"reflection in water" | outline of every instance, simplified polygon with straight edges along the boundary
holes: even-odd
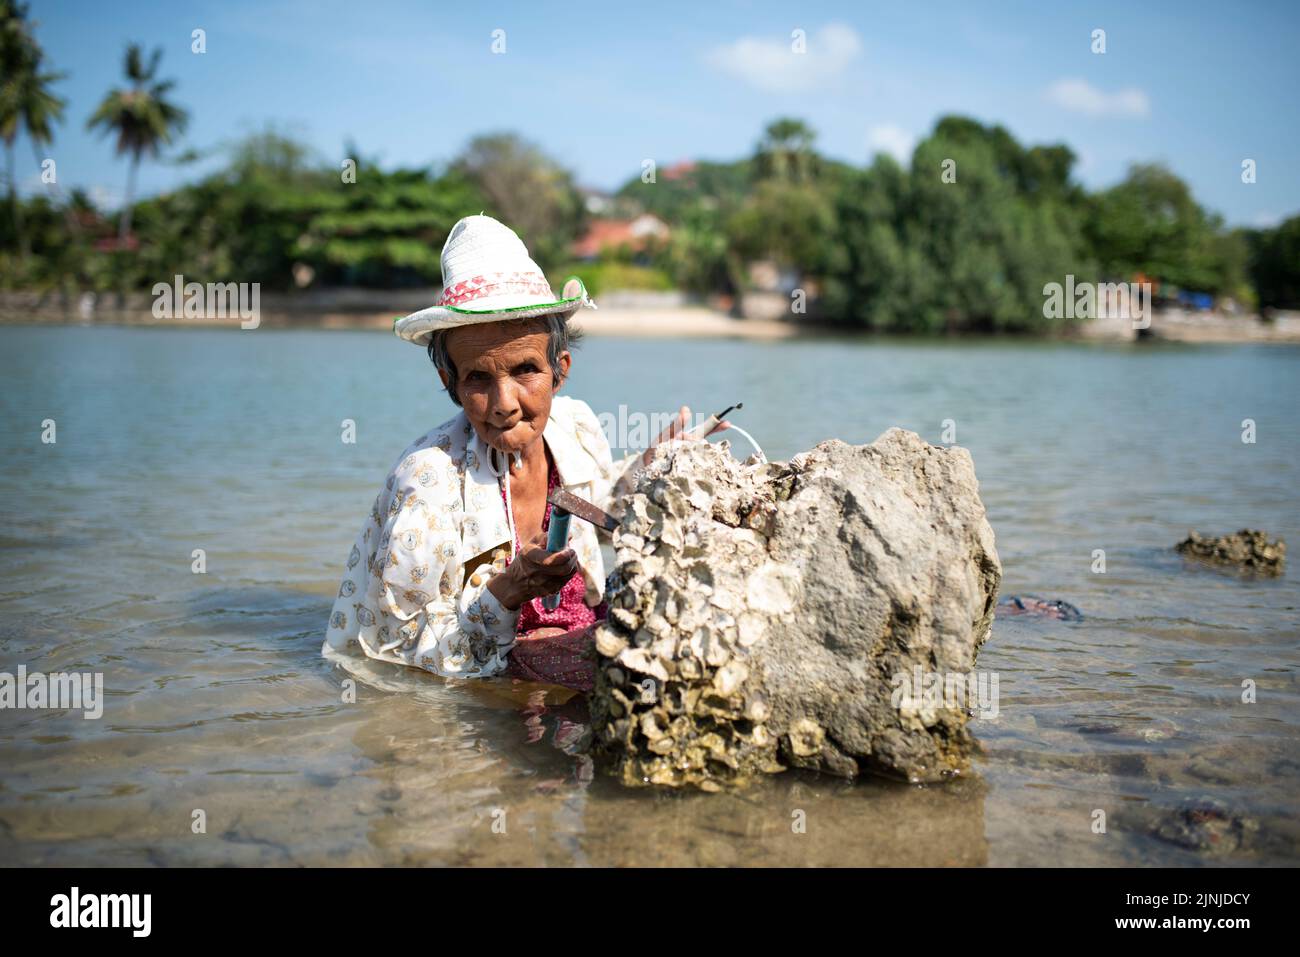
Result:
[[[452,409],[432,388],[432,372],[379,334],[6,328],[0,358],[0,494],[10,506],[0,542],[5,608],[0,620],[0,670],[102,672],[106,710],[97,722],[63,711],[0,711],[0,864],[706,864],[739,865],[1294,864],[1300,857],[1297,579],[1250,580],[1190,566],[1169,547],[1193,527],[1212,533],[1253,526],[1298,540],[1300,349],[1128,349],[1012,344],[753,343],[588,341],[566,386],[601,410],[661,411],[667,396],[709,409],[743,397],[745,422],[775,459],[831,436],[864,443],[895,424],[939,442],[943,419],[956,419],[958,441],[971,449],[1005,569],[1004,594],[1063,599],[1084,611],[1083,620],[999,615],[978,667],[999,675],[999,710],[971,725],[984,750],[969,778],[931,787],[781,774],[734,795],[624,791],[582,756],[583,701],[569,692],[503,681],[455,683],[377,662],[320,658],[323,627],[350,537],[394,454]],[[58,445],[40,445],[29,423],[57,419]],[[1261,440],[1245,447],[1235,427],[1249,415]],[[341,418],[358,422],[358,444],[338,443]],[[381,390],[365,370],[392,368]],[[206,573],[192,571],[194,549],[205,550]]]
[[[779,776],[739,793],[708,794],[629,791],[594,771],[590,758],[574,748],[587,726],[584,699],[565,690],[491,682],[466,683],[456,690],[489,702],[482,725],[447,716],[447,701],[430,689],[414,691],[410,684],[446,685],[441,679],[392,673],[390,665],[351,657],[347,673],[394,696],[393,708],[371,709],[352,739],[372,765],[363,774],[378,791],[357,812],[370,818],[369,839],[385,862],[420,863],[655,865],[835,865],[847,862],[938,866],[988,863],[983,827],[985,786],[977,776],[945,786],[919,788],[880,779],[854,784],[797,773]],[[420,720],[427,733],[403,733],[392,721]],[[467,763],[464,750],[467,737],[477,760]],[[484,789],[482,779],[490,776],[498,786]]]

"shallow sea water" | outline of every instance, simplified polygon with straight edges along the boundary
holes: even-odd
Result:
[[[406,444],[455,412],[422,353],[380,333],[318,331],[0,327],[3,526],[0,530],[0,671],[102,671],[107,692],[102,719],[56,710],[0,710],[0,864],[610,864],[867,865],[1296,864],[1299,858],[1300,597],[1293,571],[1277,580],[1243,578],[1190,565],[1170,549],[1191,527],[1216,535],[1251,526],[1300,542],[1300,349],[1276,346],[1111,346],[1026,343],[914,343],[837,339],[777,343],[590,339],[577,352],[568,390],[602,412],[668,412],[683,402],[707,412],[744,400],[736,418],[776,460],[831,437],[862,444],[895,424],[940,443],[947,419],[973,455],[1004,569],[1003,592],[1066,599],[1086,614],[1082,623],[1000,618],[978,666],[999,675],[999,716],[971,723],[982,749],[969,778],[930,787],[783,774],[736,795],[625,791],[573,750],[583,712],[567,695],[495,681],[464,685],[372,662],[353,662],[357,703],[342,702],[344,670],[319,656],[325,622],[347,551],[390,465]],[[1186,801],[1216,800],[1247,835],[1242,846],[1199,852],[1156,835],[1157,826]],[[342,420],[356,421],[357,443],[340,442]],[[42,420],[56,421],[57,443],[41,443]],[[193,550],[206,551],[207,573],[192,573]],[[1258,440],[1242,443],[1242,420],[1253,419]],[[1094,549],[1105,550],[1106,573],[1093,573]],[[1242,703],[1243,681],[1255,683],[1257,702]],[[207,833],[191,830],[200,809]]]

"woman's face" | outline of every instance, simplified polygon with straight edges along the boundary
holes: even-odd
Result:
[[[506,453],[523,450],[542,435],[549,416],[554,393],[553,372],[547,360],[548,334],[544,323],[533,321],[496,321],[463,326],[452,331],[447,338],[447,349],[457,371],[457,394],[471,424],[484,442]],[[560,355],[558,372],[562,382],[567,376],[572,359],[567,351]],[[439,370],[444,385],[448,384],[448,374]]]

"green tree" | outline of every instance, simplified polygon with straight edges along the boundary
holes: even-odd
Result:
[[[836,198],[837,232],[829,261],[824,289],[824,311],[831,320],[881,331],[940,331],[944,317],[928,296],[938,279],[931,259],[922,245],[912,240],[909,223],[913,201],[911,175],[889,155],[878,155],[870,168],[848,177]]]
[[[569,247],[583,225],[586,217],[584,204],[574,185],[571,175],[533,145],[512,134],[492,134],[475,137],[452,165],[451,172],[461,175],[478,189],[487,202],[490,213],[503,221],[519,234],[540,266],[545,270],[567,260]]]
[[[187,112],[167,99],[175,84],[171,80],[155,81],[162,53],[161,49],[155,49],[146,65],[140,45],[130,44],[125,54],[124,69],[131,87],[127,89],[113,88],[88,120],[87,129],[97,129],[116,136],[116,153],[130,156],[125,202],[119,226],[119,239],[125,239],[130,232],[136,174],[142,155],[158,156],[160,146],[172,143],[173,136],[183,132],[188,122]]]
[[[1249,246],[1249,266],[1251,278],[1261,307],[1268,308],[1300,309],[1300,214],[1288,219],[1273,229],[1255,231],[1246,236]]]
[[[726,223],[731,251],[743,261],[769,257],[781,268],[794,270],[803,275],[820,275],[826,266],[827,246],[835,234],[833,187],[839,172],[835,164],[828,164],[814,151],[815,133],[805,122],[791,118],[779,118],[766,126],[751,162],[754,179],[748,196]]]
[[[1139,272],[1176,286],[1205,291],[1218,291],[1223,277],[1216,237],[1223,223],[1209,214],[1196,202],[1187,184],[1166,168],[1155,164],[1134,164],[1123,182],[1091,198],[1086,231],[1094,255],[1106,275],[1127,278]]]
[[[754,172],[758,179],[774,179],[788,183],[807,183],[816,178],[820,170],[821,161],[813,146],[816,136],[815,132],[803,121],[788,117],[781,117],[768,124],[756,148],[754,159]]]
[[[324,280],[374,286],[436,285],[441,279],[440,250],[453,224],[461,218],[489,204],[476,186],[456,170],[435,178],[424,170],[397,170],[388,173],[359,166],[356,185],[331,185],[314,194],[312,202],[316,209],[294,247],[295,257],[312,265]]]
[[[1025,150],[1000,127],[986,127],[964,117],[945,117],[914,152],[910,170],[883,155],[866,172],[847,178],[836,193],[837,237],[828,254],[825,313],[837,319],[883,331],[932,333],[966,331],[1009,332],[1049,331],[1052,323],[1043,316],[1043,286],[1071,274],[1087,275],[1091,272],[1073,203],[1076,189],[1068,178],[1072,157],[1063,146]]]
[[[835,222],[832,196],[815,184],[771,179],[758,183],[748,201],[727,222],[727,231],[731,248],[746,260],[770,257],[781,267],[793,268],[804,274],[820,273],[825,263],[826,245],[834,236]]]
[[[619,198],[635,202],[643,209],[670,223],[684,220],[697,213],[702,202],[723,214],[739,207],[748,195],[754,178],[752,160],[744,159],[735,162],[723,163],[700,161],[693,164],[689,172],[675,178],[667,178],[660,169],[654,183],[643,182],[640,176],[631,177],[616,193]]]
[[[363,285],[381,288],[437,284],[440,278],[440,249],[453,222],[487,205],[481,193],[458,172],[436,175],[429,169],[384,170],[350,145],[344,152],[355,161],[355,176],[345,181],[340,167],[324,162],[289,136],[268,128],[224,147],[229,160],[223,169],[199,181],[137,204],[135,221],[142,245],[124,267],[135,285],[179,271],[199,281],[251,281],[276,289],[292,287],[297,263],[312,267],[314,284],[328,286]]]
[[[716,199],[704,195],[682,210],[673,227],[667,246],[660,258],[660,264],[680,287],[696,293],[707,293],[717,291],[735,292],[740,286],[740,270],[738,260],[730,248],[724,215]]]
[[[25,260],[30,250],[28,237],[22,226],[20,206],[17,196],[16,172],[13,151],[18,133],[26,131],[39,167],[41,163],[40,147],[52,141],[54,125],[61,120],[65,102],[51,91],[51,86],[64,78],[64,74],[50,72],[43,69],[44,54],[33,33],[34,24],[27,19],[27,5],[10,0],[0,0],[0,138],[5,142],[11,218]]]
[[[1255,309],[1259,302],[1251,277],[1251,245],[1248,231],[1241,229],[1226,230],[1222,228],[1220,220],[1215,216],[1215,222],[1219,225],[1211,239],[1211,255],[1215,271],[1214,292],[1231,298],[1246,308]]]

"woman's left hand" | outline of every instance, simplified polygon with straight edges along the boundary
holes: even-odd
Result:
[[[688,438],[696,438],[700,440],[705,440],[705,436],[698,435],[690,437],[683,435],[692,428],[690,407],[684,405],[680,408],[676,418],[656,439],[652,441],[642,457],[642,464],[648,464],[652,460],[655,447],[663,442],[675,439]],[[725,418],[717,424],[712,431],[717,432],[729,428],[730,424]]]

